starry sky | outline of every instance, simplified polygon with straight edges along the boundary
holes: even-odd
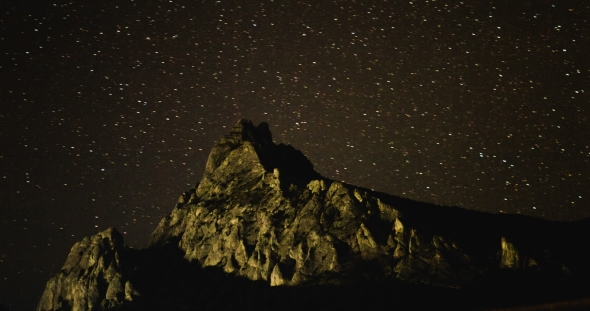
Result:
[[[283,0],[243,1],[209,0],[25,1],[0,2],[0,304],[15,310],[33,310],[47,280],[58,272],[74,242],[113,225],[123,233],[130,247],[145,247],[156,223],[172,209],[178,196],[198,182],[213,144],[241,118],[269,123],[275,142],[290,144],[304,153],[325,177],[417,200],[490,212],[518,213],[568,222],[590,216],[590,59],[590,5],[585,1],[551,0],[423,1],[293,1]]]

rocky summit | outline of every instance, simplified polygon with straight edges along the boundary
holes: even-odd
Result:
[[[181,195],[172,212],[161,221],[153,233],[149,249],[136,250],[125,247],[122,236],[113,227],[75,244],[62,270],[48,282],[37,310],[154,310],[163,308],[172,310],[256,308],[265,310],[298,309],[302,307],[343,309],[393,307],[403,310],[448,306],[466,308],[487,308],[547,302],[587,297],[590,253],[587,241],[590,236],[589,221],[562,223],[517,215],[493,214],[418,202],[354,186],[322,177],[302,153],[290,146],[274,143],[268,124],[253,125],[249,120],[241,120],[214,147],[209,156],[202,180],[194,188]]]

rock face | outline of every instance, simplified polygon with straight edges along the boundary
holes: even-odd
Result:
[[[515,215],[495,215],[417,202],[326,179],[319,175],[303,154],[290,146],[274,144],[267,124],[253,125],[250,121],[242,120],[213,147],[202,180],[195,188],[183,194],[170,214],[162,219],[152,236],[150,250],[157,250],[172,247],[184,257],[184,261],[204,267],[216,267],[228,274],[277,286],[332,284],[357,284],[361,282],[392,279],[453,288],[463,288],[486,283],[500,272],[556,276],[561,279],[588,274],[587,264],[589,252],[579,252],[588,237],[587,221],[574,224],[557,223]],[[113,229],[109,229],[75,244],[60,274],[49,281],[37,310],[102,310],[131,301],[140,294],[130,280],[147,279],[140,274],[157,268],[142,268],[127,255],[121,236]]]
[[[116,305],[133,298],[133,286],[129,283],[124,263],[122,259],[126,250],[122,236],[112,227],[91,237],[87,237],[74,245],[60,273],[49,281],[37,309],[41,311],[50,310],[69,310],[76,311],[105,309]]]
[[[527,257],[530,262],[542,263],[543,269],[560,269],[564,263],[558,261],[561,254],[555,254],[544,245],[534,245],[527,241],[527,246],[520,251],[517,241],[520,237],[519,229],[537,231],[539,240],[545,236],[541,224],[531,223],[528,228],[511,228],[507,217],[419,203],[379,193],[323,178],[313,170],[311,163],[299,152],[288,146],[274,144],[267,124],[263,123],[257,127],[242,119],[212,150],[202,180],[197,187],[181,196],[172,213],[161,221],[152,238],[152,245],[158,245],[173,237],[180,240],[178,246],[184,251],[186,259],[199,262],[203,266],[217,266],[229,273],[255,280],[264,280],[273,285],[296,285],[311,282],[340,282],[349,277],[379,278],[389,276],[408,281],[455,287],[465,286],[477,276],[497,268],[525,268],[519,258]]]

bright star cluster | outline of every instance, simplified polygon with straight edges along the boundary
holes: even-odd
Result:
[[[251,2],[217,0],[81,1],[28,2],[0,3],[0,184],[0,294],[0,303],[12,309],[32,309],[50,276],[58,272],[71,246],[82,237],[114,225],[133,247],[146,247],[151,231],[173,206],[178,196],[199,182],[210,148],[241,118],[269,122],[276,143],[289,143],[304,153],[323,176],[383,192],[442,205],[452,205],[494,213],[518,213],[555,220],[576,220],[590,216],[590,97],[590,5],[583,1],[437,1],[289,1],[267,0]]]

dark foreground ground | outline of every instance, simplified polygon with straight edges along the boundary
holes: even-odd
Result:
[[[354,271],[355,279],[346,284],[334,285],[315,285],[291,287],[271,287],[265,282],[256,282],[228,275],[216,268],[201,268],[195,263],[187,263],[174,248],[151,250],[159,253],[154,256],[140,256],[149,259],[141,264],[134,284],[141,284],[141,296],[131,303],[111,309],[120,311],[183,310],[379,310],[433,310],[437,309],[460,310],[585,310],[590,309],[590,285],[588,281],[546,276],[542,278],[511,270],[497,270],[476,280],[468,289],[455,289],[409,283],[391,279],[375,280],[358,280],[359,271]]]

